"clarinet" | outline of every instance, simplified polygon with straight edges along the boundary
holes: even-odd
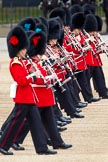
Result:
[[[64,92],[67,90],[63,87],[63,85],[55,72],[51,67],[51,63],[47,60],[44,60],[44,63],[47,68],[50,72],[52,74],[54,74],[56,81],[55,85],[58,85],[62,94]]]
[[[32,66],[35,70],[35,71],[39,71],[40,74],[40,78],[44,81],[44,83],[46,86],[47,89],[49,87],[45,78],[40,71],[33,63],[31,59],[27,53],[26,56],[26,57],[29,61]]]

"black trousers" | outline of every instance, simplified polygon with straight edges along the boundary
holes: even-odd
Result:
[[[25,118],[22,123],[16,134],[14,138],[13,143],[21,144],[25,141],[24,140],[29,132],[30,130],[29,124],[26,118]],[[47,139],[47,138],[46,137],[46,139]]]
[[[81,72],[77,74],[76,75],[78,82],[81,88],[81,92],[85,101],[89,101],[93,96],[91,86],[89,81],[88,83],[87,74],[88,70]]]
[[[68,87],[66,83],[65,85],[63,85],[66,90],[65,92],[64,90],[63,94],[60,89],[58,88],[60,87],[56,88],[55,95],[57,98],[60,105],[60,109],[61,108],[62,110],[63,108],[67,115],[68,115],[72,117],[76,111],[76,109],[74,105],[73,99],[72,99],[69,87]]]
[[[105,80],[104,74],[101,66],[90,66],[89,68],[89,72],[88,81],[90,81],[90,77],[91,79],[92,77],[95,84],[96,89],[100,97],[104,97],[106,95],[107,91]]]
[[[71,80],[68,82],[67,82],[66,86],[67,84],[69,91],[70,89],[70,94],[72,98],[72,102],[75,107],[80,101],[79,92],[80,91],[78,86],[77,83],[77,79],[74,73],[74,72],[73,70],[73,74],[70,72],[67,73],[66,78],[70,77],[71,75]]]
[[[56,121],[60,119],[59,118],[63,116],[63,115],[59,107],[58,108],[57,100],[56,103],[53,107],[54,113],[54,114]],[[56,100],[56,99],[55,98],[55,100]]]
[[[75,81],[76,80],[72,80],[67,83],[67,84],[70,91],[70,92],[74,106],[77,106],[80,101],[78,90],[78,87]]]
[[[45,133],[46,137],[47,140],[49,136],[52,142],[53,147],[56,147],[60,145],[63,141],[61,137],[59,132],[58,131],[56,121],[54,116],[54,112],[53,107],[43,107],[39,108],[39,110],[41,117],[43,125],[44,126],[43,129]],[[28,121],[24,119],[23,123],[24,122],[22,129],[21,128],[18,134],[18,131],[15,139],[14,137],[14,142],[19,143],[21,143],[22,144],[29,131],[29,126]]]
[[[30,130],[29,125],[26,118],[24,118],[24,119],[19,128],[18,130],[17,128],[17,131],[13,140],[13,142],[18,142],[16,143],[22,144],[25,138],[29,131]],[[9,124],[10,122],[11,124],[13,117],[14,117],[16,112],[15,111],[17,110],[13,109],[11,113],[9,115],[6,120],[3,124],[1,128],[1,130],[3,133],[5,129]]]
[[[3,132],[8,124],[9,123],[11,122],[12,118],[13,115],[14,117],[14,113],[15,109],[13,109],[3,124],[2,124],[1,128],[2,132]]]
[[[47,144],[46,137],[43,130],[43,126],[42,124],[40,115],[38,110],[35,104],[15,104],[14,111],[13,115],[11,117],[11,121],[6,127],[0,140],[0,147],[5,149],[8,150],[11,146],[15,137],[16,134],[24,119],[26,118],[28,122],[32,138],[36,151],[37,152],[43,151],[47,149]]]
[[[46,131],[48,134],[48,135],[50,138],[52,142],[53,147],[56,147],[60,145],[63,141],[61,137],[59,132],[58,131],[56,121],[54,116],[54,112],[53,107],[43,107],[39,108],[39,109],[42,121]]]

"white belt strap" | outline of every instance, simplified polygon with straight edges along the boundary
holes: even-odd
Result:
[[[43,85],[31,84],[32,87],[37,87],[42,88],[47,86],[45,85]]]

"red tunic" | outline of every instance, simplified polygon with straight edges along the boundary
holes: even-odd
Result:
[[[55,104],[55,100],[54,95],[52,89],[53,88],[47,88],[45,87],[45,83],[43,79],[41,78],[36,78],[36,81],[34,85],[33,84],[34,88],[34,89],[38,99],[37,103],[37,107],[39,108],[44,107],[53,106]],[[47,76],[47,73],[45,69],[41,66],[39,66],[41,65],[33,61],[36,65],[37,67],[41,72],[44,77]]]
[[[60,80],[63,81],[65,80],[66,73],[67,73],[64,66],[60,61],[59,63],[55,63],[53,66],[53,68],[54,70],[57,75],[58,79],[62,79]],[[51,45],[51,49],[55,55],[56,57],[56,54],[59,58],[60,56],[60,54],[57,50],[57,49],[52,46]],[[56,60],[55,59],[55,61],[56,61]]]
[[[87,53],[85,57],[86,63],[87,65],[92,66],[94,65],[94,60],[93,56],[92,51],[88,50],[90,51],[87,51]]]
[[[30,83],[33,83],[33,81],[31,77],[28,80],[27,77],[29,75],[27,70],[26,67],[26,62],[25,62],[22,60],[16,57],[12,59],[11,58],[10,64],[10,68],[9,66],[10,72],[14,80],[15,81],[16,81],[18,85],[17,84],[16,97],[13,99],[15,103],[33,104],[36,103],[35,97],[35,93],[34,95],[33,90],[31,86],[30,87]]]
[[[74,58],[75,63],[76,61],[77,69],[80,70],[86,70],[87,68],[85,58],[86,57],[82,54],[80,54],[80,51],[74,48],[70,45],[66,44],[67,38],[68,37],[65,37],[63,45],[64,45],[65,49],[69,52],[73,52],[75,54],[72,56],[72,60]]]
[[[99,54],[98,55],[96,48],[95,50],[95,46],[92,42],[90,45],[91,45],[94,52],[93,57],[94,64],[91,66],[102,66],[102,62]]]

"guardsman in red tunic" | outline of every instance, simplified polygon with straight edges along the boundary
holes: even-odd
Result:
[[[90,84],[87,82],[86,75],[85,71],[87,70],[87,65],[84,63],[86,63],[85,60],[86,51],[83,50],[83,44],[84,42],[80,35],[80,33],[82,29],[84,24],[85,18],[84,14],[82,12],[78,12],[78,13],[73,14],[72,19],[72,23],[71,27],[73,36],[74,42],[76,39],[76,44],[75,48],[77,49],[77,55],[80,54],[78,55],[80,56],[78,56],[75,58],[77,59],[77,57],[78,57],[78,60],[79,59],[81,55],[82,56],[84,61],[80,62],[80,64],[79,68],[85,67],[83,70],[82,68],[83,72],[76,74],[76,76],[80,85],[82,94],[85,101],[89,102],[93,102],[99,100],[96,98],[94,98],[92,93]],[[79,20],[80,18],[80,22]],[[77,48],[76,47],[77,45]]]
[[[17,131],[25,118],[27,119],[31,133],[34,145],[37,153],[40,154],[55,154],[58,152],[51,150],[49,150],[47,146],[47,142],[46,137],[43,130],[43,124],[42,126],[40,115],[38,110],[36,106],[37,99],[36,94],[31,85],[31,84],[35,83],[36,79],[36,76],[38,76],[38,73],[31,73],[31,75],[26,67],[26,62],[27,62],[26,58],[26,54],[29,44],[28,38],[27,37],[23,28],[17,26],[10,31],[7,37],[7,42],[9,54],[10,58],[11,58],[10,63],[10,67],[9,67],[14,83],[11,87],[11,91],[10,95],[13,99],[15,103],[14,110],[13,108],[14,113],[12,114],[10,123],[9,123],[4,131],[0,140],[0,152],[5,155],[13,155],[13,153],[8,149],[12,146],[13,140],[17,132]]]
[[[58,131],[54,115],[53,107],[55,103],[55,99],[54,94],[52,88],[49,87],[51,83],[51,80],[56,79],[53,75],[48,75],[47,72],[39,63],[43,54],[45,53],[46,48],[46,44],[44,43],[46,38],[46,34],[39,28],[36,28],[36,33],[34,32],[30,35],[29,40],[30,38],[30,47],[28,51],[28,54],[31,59],[32,57],[32,61],[34,65],[34,70],[39,70],[41,74],[39,79],[37,76],[35,84],[32,84],[32,88],[33,86],[38,99],[37,104],[37,106],[39,109],[43,124],[50,138],[54,149],[59,149],[57,148],[66,149],[72,147],[72,146],[73,145],[64,143]]]
[[[100,48],[97,48],[99,44],[99,42],[97,42],[98,28],[99,25],[97,20],[95,16],[91,14],[88,14],[86,17],[85,21],[84,28],[89,34],[88,35],[92,38],[93,38],[91,42],[91,46],[92,46],[94,52],[93,57],[94,64],[93,64],[89,66],[90,76],[89,74],[88,79],[89,81],[91,77],[92,77],[94,81],[97,88],[96,88],[98,93],[100,97],[104,98],[108,98],[106,85],[105,80],[104,74],[102,68],[102,63],[100,55],[102,52],[98,49]]]
[[[73,75],[72,79],[73,78],[69,83],[68,81],[68,86],[70,86],[71,93],[74,101],[74,105],[77,107],[81,108],[87,106],[87,103],[81,102],[80,99],[78,91],[80,90],[80,87],[78,82],[75,76],[74,71],[78,70],[78,68],[80,66],[76,66],[79,65],[79,64],[77,60],[75,62],[75,55],[77,58],[77,54],[79,57],[79,53],[78,51],[75,47],[74,45],[77,43],[74,42],[73,44],[73,42],[70,35],[72,32],[70,31],[71,23],[71,13],[68,7],[63,7],[65,15],[66,15],[66,19],[63,29],[64,33],[64,37],[62,33],[62,35],[60,39],[59,41],[58,39],[59,44],[61,45],[63,50],[62,50],[65,56],[69,55],[70,56],[71,56],[69,60],[66,61],[68,65],[69,69],[70,67],[71,74],[73,74]],[[85,69],[84,65],[82,64],[84,69]],[[80,60],[83,61],[83,60],[84,59]]]
[[[68,22],[69,24],[69,21],[71,22],[69,19],[70,18],[71,20],[70,15],[71,14],[67,11],[70,11],[66,8],[61,8],[63,9],[59,8],[55,8],[57,9],[52,10],[50,14],[49,15],[50,18],[54,17],[52,18],[57,17],[55,18],[59,17],[61,21],[59,21],[61,25],[61,27],[62,29],[64,24],[65,26],[67,22],[66,22],[68,17],[68,21],[69,20]]]
[[[32,72],[38,71],[40,75],[37,77],[35,83],[31,85],[33,87],[37,97],[37,103],[36,103],[40,112],[41,117],[45,130],[50,138],[54,149],[59,149],[57,148],[66,149],[72,147],[72,145],[64,143],[58,131],[57,126],[54,115],[53,108],[55,101],[54,95],[52,89],[52,88],[48,87],[52,84],[51,83],[50,79],[53,80],[53,77],[47,75],[47,71],[39,64],[39,62],[42,56],[45,52],[46,46],[46,34],[43,32],[42,32],[40,28],[36,28],[36,33],[34,32],[31,33],[29,38],[30,40],[30,47],[27,53],[28,53],[27,55],[28,59],[29,57],[30,63],[26,64],[27,69]],[[26,136],[28,132],[23,132],[23,130],[24,130],[27,126],[29,131],[29,128],[26,120],[26,122],[21,131],[20,135],[23,135],[23,133],[26,134],[23,136]],[[23,142],[24,138],[21,137],[21,139],[19,135],[16,139],[17,142]]]
[[[57,63],[57,62],[60,58],[60,54],[55,47],[56,44],[58,39],[60,38],[60,32],[61,30],[59,22],[55,19],[57,18],[53,18],[48,20],[49,24],[49,29],[48,40],[48,44],[47,48],[51,50],[48,51],[51,53],[51,57],[52,57],[56,55],[56,59],[57,58],[53,64],[51,65],[57,65],[55,66],[54,66],[54,70],[56,73],[58,77],[58,79],[61,79],[61,84],[66,78],[66,72],[64,68],[61,67],[62,63]],[[74,105],[73,104],[69,88],[67,84],[64,84],[61,90],[61,86],[56,86],[56,89],[55,94],[58,99],[58,100],[60,104],[61,109],[64,109],[67,115],[71,116],[72,117],[83,118],[84,116],[79,114],[76,109]],[[61,75],[58,74],[58,70],[60,72],[61,70]],[[65,92],[63,88],[67,89],[65,90]]]

